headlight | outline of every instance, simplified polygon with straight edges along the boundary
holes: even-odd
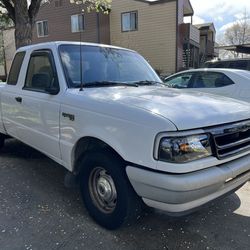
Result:
[[[209,135],[205,134],[200,134],[202,135],[197,135],[181,137],[166,137],[161,139],[158,152],[158,160],[163,161],[175,163],[185,163],[213,155],[212,154],[209,138]]]

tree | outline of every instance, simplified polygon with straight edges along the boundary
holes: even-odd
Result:
[[[18,48],[32,43],[32,31],[35,23],[35,19],[38,13],[40,7],[42,3],[47,2],[51,2],[48,0],[0,0],[0,7],[4,9],[0,14],[4,17],[10,18],[13,22],[15,27],[15,37],[16,47]],[[67,0],[72,3],[77,4],[82,4],[86,7],[87,11],[94,11],[92,10],[106,12],[110,8],[111,0],[83,0],[79,1],[75,0]]]
[[[71,3],[80,4],[86,7],[86,10],[89,12],[94,11],[98,12],[102,12],[106,14],[108,13],[111,7],[112,0],[70,0]],[[85,11],[84,7],[83,10],[84,11]]]
[[[250,21],[249,16],[246,10],[245,10],[240,19],[234,23],[231,27],[227,28],[224,34],[223,43],[225,45],[240,45],[250,43]],[[239,53],[233,52],[233,56],[235,57],[239,57],[240,55]]]

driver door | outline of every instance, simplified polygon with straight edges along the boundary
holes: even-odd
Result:
[[[25,82],[23,88],[19,97],[20,101],[19,116],[23,118],[20,121],[20,127],[19,136],[22,141],[34,147],[55,159],[60,159],[61,157],[59,145],[59,125],[60,103],[60,95],[58,79],[52,52],[43,50],[41,51],[36,51],[31,54],[28,66]]]

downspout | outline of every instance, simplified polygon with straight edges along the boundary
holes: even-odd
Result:
[[[6,77],[5,81],[7,81],[7,74],[8,76],[6,61],[5,46],[4,37],[3,33],[4,29],[2,29],[1,34],[2,44],[1,48],[3,52],[3,61],[4,67],[5,79]]]
[[[97,23],[97,42],[100,43],[100,18],[99,13],[96,13]]]
[[[175,67],[175,72],[177,72],[178,66],[178,49],[179,35],[179,31],[178,18],[179,4],[179,0],[176,0],[176,44],[175,42],[176,46],[176,52]]]

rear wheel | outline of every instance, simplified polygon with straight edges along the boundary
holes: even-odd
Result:
[[[84,203],[89,213],[94,220],[102,226],[108,229],[115,229],[119,227],[123,224],[130,224],[138,217],[141,211],[142,203],[141,199],[137,196],[128,180],[125,170],[121,160],[113,154],[109,152],[98,152],[96,153],[89,153],[82,161],[82,170],[80,174],[80,187]]]

